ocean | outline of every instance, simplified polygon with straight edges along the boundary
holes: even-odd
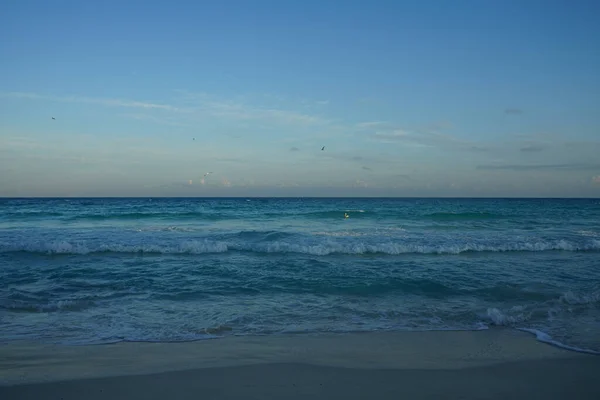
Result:
[[[126,341],[172,342],[219,338],[232,335],[308,334],[408,330],[481,330],[500,326],[528,331],[540,340],[579,351],[600,352],[600,199],[469,199],[281,198],[180,198],[0,199],[0,342],[33,341],[72,345],[112,343]]]

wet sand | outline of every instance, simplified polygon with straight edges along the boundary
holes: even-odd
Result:
[[[321,399],[386,399],[390,398],[440,399],[537,399],[600,399],[600,357],[568,351],[539,342],[530,334],[506,329],[494,329],[489,331],[467,332],[421,332],[361,333],[338,335],[292,335],[253,337],[236,337],[187,343],[122,343],[110,345],[83,346],[44,345],[33,343],[8,344],[0,346],[0,399],[9,399],[230,399],[312,398]]]

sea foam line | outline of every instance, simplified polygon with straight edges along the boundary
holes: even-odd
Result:
[[[583,353],[596,355],[600,355],[600,351],[596,351],[589,349],[581,348],[564,344],[560,342],[555,340],[549,335],[541,331],[536,329],[526,328],[515,328],[515,329],[535,335],[537,340],[544,343],[568,350]]]
[[[328,240],[323,242],[301,243],[286,241],[258,242],[244,241],[223,241],[204,239],[202,240],[189,240],[166,245],[157,243],[141,244],[128,244],[108,243],[98,244],[83,242],[56,241],[50,242],[0,243],[0,252],[4,253],[13,252],[23,252],[49,254],[129,253],[188,254],[222,253],[230,251],[242,251],[260,253],[298,253],[322,256],[333,254],[386,254],[390,255],[413,254],[449,254],[454,255],[471,252],[530,252],[553,251],[595,251],[600,250],[600,240],[577,244],[563,240],[553,241],[504,243],[499,245],[472,243],[437,245],[413,243],[404,243],[396,241],[374,244],[358,242],[344,242]]]

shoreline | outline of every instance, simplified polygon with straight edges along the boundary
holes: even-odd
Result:
[[[15,343],[0,346],[0,397],[4,400],[30,398],[92,399],[225,398],[320,398],[324,399],[393,398],[404,395],[414,398],[542,398],[600,398],[600,357],[559,348],[539,341],[530,333],[501,328],[477,331],[373,332],[365,333],[314,335],[248,336],[174,343],[122,343],[102,345],[69,346],[32,343]]]
[[[255,336],[232,336],[183,342],[121,342],[105,344],[76,345],[47,344],[35,342],[13,342],[0,346],[0,385],[26,384],[136,374],[145,374],[194,369],[241,366],[259,364],[278,364],[295,363],[347,368],[388,369],[456,369],[522,361],[570,358],[574,359],[591,358],[600,360],[597,354],[574,350],[538,339],[535,332],[502,327],[481,330],[415,331],[392,331],[314,334],[290,334]],[[53,365],[51,371],[46,371],[48,365]]]
[[[33,340],[21,340],[0,341],[0,346],[5,345],[9,346],[20,344],[42,346],[89,347],[118,345],[127,343],[134,344],[181,344],[217,340],[230,340],[231,338],[288,337],[306,336],[310,337],[321,336],[336,336],[353,335],[376,334],[416,334],[424,332],[475,332],[491,330],[505,330],[521,332],[525,333],[533,337],[537,341],[553,347],[575,353],[594,355],[600,356],[600,350],[595,350],[566,344],[556,340],[551,336],[544,332],[533,328],[523,328],[500,325],[491,325],[472,329],[433,329],[395,330],[353,331],[307,332],[295,332],[268,334],[244,334],[224,335],[220,336],[214,333],[206,333],[206,336],[187,340],[167,340],[163,341],[157,340],[120,340],[100,342],[40,342]]]
[[[600,351],[568,345],[553,339],[551,336],[542,331],[536,329],[528,328],[514,328],[515,330],[523,332],[528,333],[534,336],[537,341],[572,352],[593,355],[600,356]]]

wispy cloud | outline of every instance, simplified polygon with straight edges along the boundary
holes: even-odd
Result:
[[[600,175],[596,176],[595,175],[592,179],[592,182],[595,183],[600,184]]]
[[[371,168],[366,166],[362,166],[363,171],[364,170],[371,171],[373,170]]]
[[[366,122],[362,122],[355,125],[358,129],[362,129],[379,128],[389,125],[389,123],[388,122],[380,121],[370,121]]]
[[[104,98],[96,98],[81,96],[52,96],[33,93],[15,92],[9,92],[7,93],[0,93],[1,97],[9,97],[36,100],[42,100],[58,102],[84,103],[115,107],[139,108],[146,109],[157,109],[169,111],[180,111],[180,108],[167,104],[163,104],[148,102],[118,99]]]
[[[393,129],[395,130],[379,131],[374,132],[371,137],[377,140],[389,143],[402,143],[408,145],[423,147],[444,146],[448,147],[450,146],[467,148],[473,145],[467,142],[459,140],[452,136],[433,131],[411,131],[403,129]]]
[[[441,147],[461,151],[482,152],[491,151],[493,147],[476,142],[460,138],[443,131],[453,126],[448,122],[439,122],[430,124],[413,129],[406,129],[392,126],[386,123],[368,123],[364,129],[372,127],[370,137],[375,140],[387,143],[398,143],[418,147]]]
[[[416,134],[401,129],[397,129],[392,131],[379,131],[374,133],[374,137],[383,139],[402,140],[411,140],[416,138]]]
[[[291,147],[290,150],[292,152],[297,152],[301,150],[297,147]]]
[[[243,120],[262,120],[279,122],[279,123],[312,125],[329,123],[329,121],[320,117],[292,111],[273,108],[263,108],[237,103],[221,102],[209,101],[201,104],[196,110],[205,112],[212,116],[229,118]]]
[[[195,125],[189,123],[180,122],[180,120],[178,119],[163,117],[153,116],[155,115],[141,114],[125,113],[120,115],[124,116],[122,117],[131,118],[140,121],[146,121],[158,124],[161,124],[170,126],[187,127],[191,127]]]
[[[224,118],[240,120],[259,120],[263,121],[299,125],[326,125],[333,122],[319,115],[315,115],[293,110],[281,108],[279,99],[274,106],[273,102],[270,104],[260,104],[265,101],[254,99],[253,104],[249,104],[240,96],[230,99],[218,98],[205,93],[195,93],[184,91],[179,91],[178,93],[181,99],[185,101],[189,110],[195,113]]]
[[[352,185],[353,187],[360,188],[358,187],[366,188],[370,186],[368,182],[358,179],[354,181]]]
[[[507,114],[518,115],[523,114],[523,110],[516,108],[509,108],[504,110],[505,114]]]
[[[177,121],[169,120],[159,120],[163,123],[174,124],[183,124],[187,121],[180,121],[184,117],[192,120],[196,117],[203,117],[224,118],[232,120],[258,120],[265,123],[275,123],[289,125],[327,125],[333,122],[318,115],[313,115],[292,110],[282,109],[276,107],[251,105],[243,103],[239,101],[216,99],[204,93],[191,93],[183,91],[178,92],[180,105],[111,98],[98,98],[82,96],[56,96],[33,93],[17,92],[0,93],[0,96],[24,99],[85,104],[93,104],[108,107],[133,108],[151,110],[158,110],[179,113]],[[148,120],[154,122],[158,122],[155,116],[138,114],[134,114],[130,117],[140,120]]]
[[[583,170],[600,169],[600,164],[596,163],[565,163],[561,164],[535,164],[531,165],[521,164],[492,165],[480,165],[475,168],[482,170],[511,170],[518,171],[541,170]]]

